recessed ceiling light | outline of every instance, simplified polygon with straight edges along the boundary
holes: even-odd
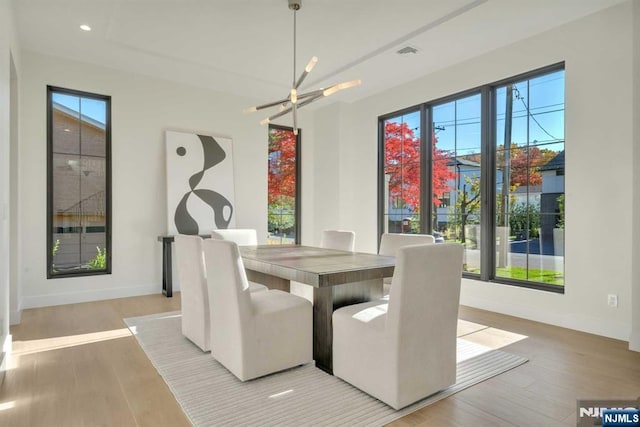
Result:
[[[84,31],[91,31],[91,27],[89,25],[83,24],[81,26],[80,24],[80,29],[82,29]]]

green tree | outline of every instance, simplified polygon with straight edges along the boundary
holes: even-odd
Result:
[[[559,214],[556,226],[558,228],[564,228],[565,222],[565,195],[563,194],[557,198],[558,205],[559,209]]]
[[[480,211],[480,180],[479,176],[466,176],[461,187],[456,190],[457,192],[456,202],[454,207],[455,211],[455,224],[459,229],[458,235],[461,243],[465,243],[466,239],[465,226],[470,223],[477,223],[476,216]]]
[[[509,214],[509,225],[511,233],[520,234],[522,238],[531,238],[538,237],[540,225],[540,207],[536,204],[514,203],[510,205]]]
[[[105,247],[103,251],[98,245],[97,248],[97,255],[89,261],[88,269],[102,270],[106,269],[107,251]]]

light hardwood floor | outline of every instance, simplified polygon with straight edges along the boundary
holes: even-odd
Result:
[[[21,324],[11,328],[14,344],[14,354],[0,390],[0,426],[186,426],[190,423],[164,383],[124,325],[122,318],[180,309],[180,293],[172,298],[156,295],[25,310]],[[460,332],[468,339],[528,357],[530,361],[522,366],[470,388],[394,422],[392,426],[502,426],[515,425],[538,426],[576,426],[577,399],[637,399],[640,395],[640,353],[631,352],[623,342],[461,306]]]

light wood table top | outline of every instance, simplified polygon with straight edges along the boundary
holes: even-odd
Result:
[[[240,246],[240,252],[244,262],[245,268],[274,276],[307,284],[316,287],[323,287],[393,276],[395,258],[373,254],[342,251],[315,247],[292,245],[261,245],[259,246]]]

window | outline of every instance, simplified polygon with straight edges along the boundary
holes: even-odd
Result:
[[[451,194],[450,192],[444,192],[441,194],[443,194],[441,198],[439,198],[439,202],[438,207],[443,208],[447,208],[450,206]]]
[[[432,230],[442,233],[445,239],[462,243],[465,247],[464,271],[480,273],[480,248],[481,224],[481,140],[480,123],[481,111],[480,94],[475,94],[435,105],[431,108],[433,120],[432,157],[431,166],[433,210]],[[449,193],[449,203],[444,207],[440,207],[440,201],[444,193]]]
[[[420,125],[420,110],[404,113],[387,119],[382,122],[384,186],[383,207],[384,227],[383,232],[399,233],[416,232],[420,227],[421,140]]]
[[[544,283],[553,286],[563,286],[564,280],[564,69],[526,79],[517,79],[498,86],[494,89],[496,110],[495,119],[495,148],[496,168],[499,173],[495,189],[496,232],[498,241],[498,248],[495,261],[496,277]]]
[[[48,175],[47,242],[48,278],[98,274],[109,274],[111,270],[111,185],[110,181],[111,173],[110,150],[111,141],[110,114],[110,97],[48,86],[47,91],[47,113]]]
[[[379,232],[432,233],[446,241],[459,242],[465,247],[464,276],[564,293],[564,64],[558,64],[550,67],[385,116],[379,118],[380,161],[379,184]],[[425,135],[431,135],[427,145]]]
[[[300,179],[299,162],[301,134],[295,135],[292,128],[269,125],[268,162],[268,244],[289,244],[300,243]]]

